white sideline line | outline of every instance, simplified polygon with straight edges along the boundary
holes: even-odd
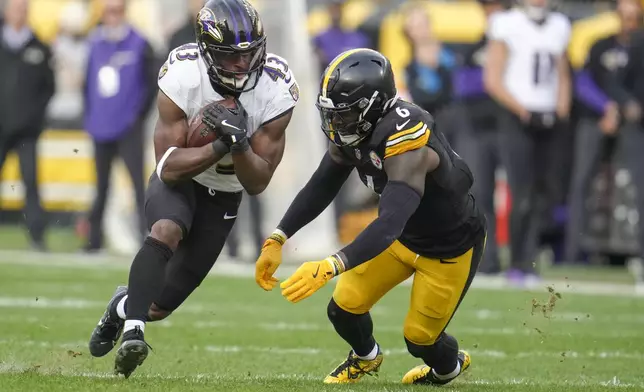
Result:
[[[644,353],[636,352],[612,351],[589,351],[585,352],[571,351],[526,351],[511,353],[499,350],[465,349],[474,357],[504,359],[543,358],[553,358],[561,360],[574,359],[586,360],[591,359],[601,359],[640,360],[644,359]],[[204,346],[193,346],[193,350],[215,353],[229,353],[233,354],[246,353],[280,355],[316,355],[325,354],[330,355],[339,354],[342,350],[311,347],[288,347],[223,345],[208,345]],[[32,340],[10,340],[4,339],[0,341],[0,345],[13,345],[23,347],[31,347],[73,349],[86,348],[87,341],[63,342],[55,342]],[[406,348],[399,348],[389,349],[383,348],[383,354],[389,356],[409,355]]]
[[[332,331],[333,327],[329,323],[263,322],[250,324],[219,320],[203,321],[198,321],[190,323],[174,322],[182,319],[178,316],[174,316],[178,318],[165,320],[154,324],[160,327],[179,327],[201,329],[249,329],[253,330],[301,332],[318,331]],[[14,297],[0,297],[0,308],[30,308],[53,309],[90,309],[103,310],[105,302],[83,300],[79,298],[65,298],[61,299]],[[478,327],[456,326],[449,329],[451,333],[458,335],[469,335],[510,336],[514,335],[525,336],[565,336],[572,335],[570,331],[562,331],[554,327],[543,331],[538,331],[529,324],[522,328],[500,327]],[[611,338],[631,338],[640,336],[639,331],[607,330],[599,328],[584,332],[587,336],[606,339]],[[4,318],[6,322],[46,323],[46,321],[34,315],[27,316],[9,315]],[[640,320],[638,318],[630,319],[628,314],[617,314],[607,318],[603,317],[598,319],[614,324],[628,322],[634,323]],[[375,326],[376,333],[402,333],[402,325],[385,325],[379,324]],[[202,314],[207,306],[198,304],[187,304],[181,311],[194,314]],[[235,312],[243,311],[254,314],[258,308],[251,306],[243,307],[235,306]],[[472,311],[463,311],[459,313],[465,318],[471,314],[475,315],[482,310]],[[485,319],[495,311],[487,310]],[[585,319],[596,321],[585,316]]]
[[[135,374],[133,379],[160,380],[171,380],[189,382],[225,382],[247,380],[254,382],[291,381],[322,382],[323,374],[290,374],[260,375],[210,374],[196,374],[185,376],[164,373],[150,374]],[[577,387],[593,387],[600,386],[608,388],[644,388],[644,384],[622,383],[615,375],[612,379],[600,382],[592,382],[584,380],[565,380],[555,381],[544,379],[527,380],[523,379],[510,379],[492,380],[480,379],[476,380],[466,379],[457,379],[453,385],[505,386],[513,385],[528,386]],[[121,378],[112,373],[92,372],[82,372],[67,370],[39,368],[35,369],[33,366],[29,366],[5,363],[0,363],[0,374],[19,374],[29,371],[34,371],[41,375],[75,377],[103,379],[114,379]],[[380,387],[386,391],[392,391],[392,386],[390,382],[386,382]],[[412,390],[407,387],[401,385],[395,390],[406,391]],[[379,389],[376,383],[369,383],[373,390]]]

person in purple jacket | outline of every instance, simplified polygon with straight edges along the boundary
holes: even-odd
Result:
[[[126,5],[125,0],[106,0],[102,23],[91,36],[84,95],[84,127],[93,139],[96,170],[96,195],[89,217],[90,230],[88,242],[84,251],[93,252],[103,248],[102,225],[112,164],[117,155],[122,158],[131,177],[135,192],[139,218],[139,227],[143,241],[145,230],[143,215],[144,191],[144,172],[143,123],[154,99],[156,91],[157,66],[152,48],[145,38],[130,25],[125,19]]]
[[[313,46],[318,57],[320,72],[339,54],[347,50],[358,48],[372,48],[372,44],[367,35],[357,30],[344,29],[341,25],[346,0],[328,0],[328,13],[331,19],[331,24],[329,28],[313,38]]]

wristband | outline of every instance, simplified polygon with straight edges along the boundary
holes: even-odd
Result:
[[[269,238],[277,242],[281,245],[284,245],[287,239],[287,237],[285,233],[278,229],[274,229],[276,230],[273,232]]]
[[[250,145],[247,137],[244,137],[243,139],[231,145],[230,148],[231,153],[236,154],[244,153],[246,151],[250,148]]]

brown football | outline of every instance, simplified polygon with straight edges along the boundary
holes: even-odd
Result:
[[[218,135],[210,130],[202,121],[202,116],[205,109],[214,104],[221,103],[224,107],[232,109],[237,107],[234,98],[228,97],[222,100],[210,103],[202,108],[195,119],[189,123],[189,130],[187,136],[187,147],[200,147],[212,142],[217,139]]]

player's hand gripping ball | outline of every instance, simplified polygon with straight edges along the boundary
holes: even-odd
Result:
[[[202,120],[208,127],[216,132],[219,139],[223,142],[230,148],[231,152],[245,151],[249,145],[247,137],[247,113],[239,101],[235,99],[235,108],[227,107],[219,102],[213,105],[209,105],[204,111]]]
[[[195,119],[189,123],[189,131],[187,137],[187,147],[200,147],[208,144],[216,140],[222,133],[218,131],[218,129],[207,124],[204,120],[205,113],[213,106],[220,106],[227,109],[237,109],[237,103],[235,99],[231,97],[229,97],[222,100],[210,103],[202,108]]]

